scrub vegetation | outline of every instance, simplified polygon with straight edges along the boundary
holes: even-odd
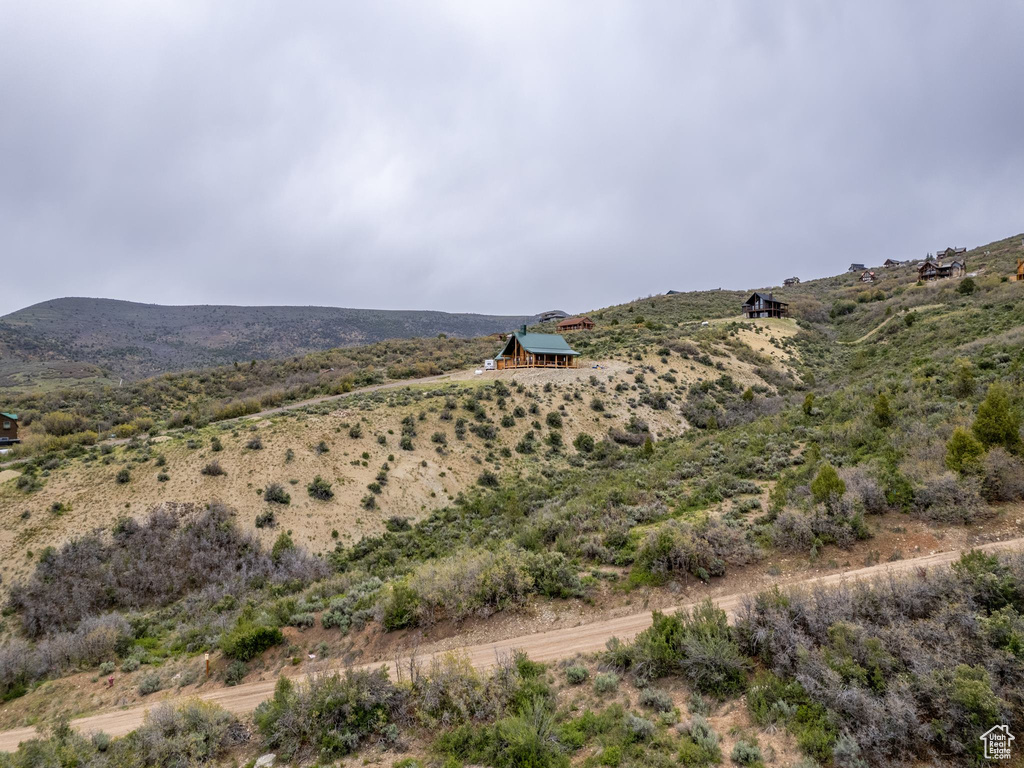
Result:
[[[494,350],[494,341],[417,340],[164,377],[89,396],[36,395],[22,407],[49,434],[25,450],[32,458],[0,490],[0,504],[26,546],[60,529],[60,544],[18,558],[10,576],[0,655],[0,695],[12,702],[60,676],[113,664],[165,687],[169,668],[209,651],[224,659],[224,682],[378,642],[391,645],[538,611],[625,604],[639,596],[690,595],[741,570],[834,564],[910,525],[935,537],[1011,529],[1024,501],[1022,284],[1002,279],[1013,267],[1019,236],[971,252],[972,290],[953,279],[918,285],[913,266],[880,271],[870,286],[847,274],[776,291],[792,307],[793,320],[748,321],[734,317],[745,294],[723,291],[651,297],[593,312],[596,327],[569,340],[592,368],[455,376],[443,383],[358,393],[250,424],[216,420],[348,387],[475,365]],[[238,746],[232,718],[206,710],[187,727],[223,729],[202,760],[226,760],[232,749],[270,751],[301,764],[379,752],[411,765],[773,765],[793,743],[805,765],[857,766],[920,760],[963,765],[978,760],[979,734],[998,722],[1024,731],[1024,560],[971,552],[949,569],[819,590],[773,589],[748,602],[732,624],[710,601],[678,614],[656,613],[651,627],[629,643],[614,641],[600,657],[544,667],[518,655],[483,675],[455,657],[396,679],[365,669],[282,683],[252,717],[252,733]],[[99,747],[59,727],[32,749],[80,749],[82,764],[135,764],[133,736]],[[89,492],[72,493],[70,477],[105,479],[87,484],[119,499],[102,525],[84,530],[81,518],[101,505]],[[80,437],[102,414],[102,433],[123,428],[127,442],[92,446]],[[150,492],[165,500],[142,513],[137,501]]]

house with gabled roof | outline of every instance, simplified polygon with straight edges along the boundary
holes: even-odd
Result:
[[[527,333],[524,325],[520,330],[511,334],[501,352],[494,359],[496,369],[527,368],[577,368],[578,352],[570,348],[564,338],[558,334],[536,333]]]
[[[16,443],[20,442],[18,435],[18,415],[14,413],[2,412],[0,415],[0,444],[9,443]]]
[[[799,277],[794,276],[784,279],[783,284],[784,286],[789,287],[800,283]]]
[[[586,316],[581,317],[576,317],[568,318],[560,322],[557,326],[559,331],[592,330],[595,326],[594,320]]]
[[[956,260],[964,260],[967,249],[963,247],[948,247],[941,251],[937,250],[934,257],[939,260],[945,259]]]
[[[958,278],[966,275],[966,260],[961,258],[948,263],[942,263],[937,260],[928,259],[918,267],[919,276],[919,280],[926,281],[948,278]]]
[[[772,293],[764,294],[756,291],[742,306],[742,312],[747,319],[760,318],[780,318],[789,316],[788,303],[775,300]]]
[[[861,263],[852,263],[847,271],[852,273],[861,272],[866,269],[866,265]]]

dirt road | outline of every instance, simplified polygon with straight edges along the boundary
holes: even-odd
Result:
[[[458,649],[477,669],[486,669],[493,666],[499,657],[516,650],[524,650],[534,661],[549,662],[575,655],[602,651],[609,638],[631,639],[650,625],[652,616],[650,611],[640,613]],[[953,550],[905,560],[835,573],[809,579],[785,586],[820,586],[890,574],[906,573],[917,569],[946,565],[956,560],[964,550]],[[277,680],[267,680],[198,693],[198,698],[215,703],[236,714],[247,714],[272,695]],[[140,726],[148,707],[139,707],[101,713],[73,720],[71,725],[83,733],[101,731],[113,736],[124,735]],[[29,727],[0,732],[0,751],[14,751],[19,743],[37,735],[34,728]],[[746,597],[755,592],[742,592],[720,598],[714,601],[732,619]],[[988,552],[1024,549],[1024,537],[975,547]],[[434,656],[451,652],[447,651],[417,657],[416,662],[426,669]],[[395,662],[361,665],[366,668],[388,666],[391,674],[395,675]],[[160,701],[174,702],[194,697],[171,697]],[[405,668],[409,663],[409,658],[396,661]]]

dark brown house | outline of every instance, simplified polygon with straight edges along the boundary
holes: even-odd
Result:
[[[558,323],[557,328],[560,331],[592,330],[596,324],[588,317],[578,317],[568,318]]]
[[[18,418],[17,414],[9,413],[0,413],[0,444],[20,442],[18,435]]]
[[[956,278],[963,277],[966,273],[966,261],[961,258],[948,263],[941,263],[936,260],[927,260],[919,266],[919,280],[926,281],[949,278]]]
[[[766,295],[756,291],[742,306],[743,315],[748,319],[757,318],[781,318],[789,316],[788,303],[774,300],[772,292]]]

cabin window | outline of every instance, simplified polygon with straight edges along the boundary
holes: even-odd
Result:
[[[11,422],[9,421],[4,421],[3,424],[3,430],[7,430],[11,428]]]

